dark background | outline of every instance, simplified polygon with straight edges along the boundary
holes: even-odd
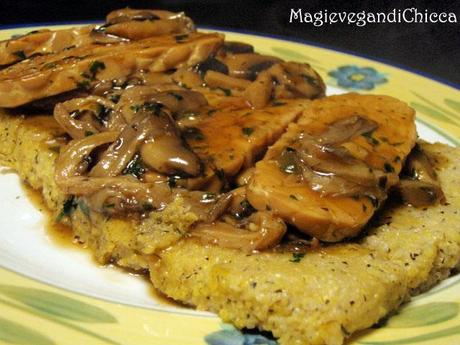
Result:
[[[302,39],[379,59],[384,61],[413,69],[451,83],[460,84],[460,23],[452,24],[369,24],[365,27],[343,24],[325,25],[318,27],[308,24],[289,24],[290,8],[301,8],[312,13],[319,10],[338,11],[359,11],[364,10],[376,12],[415,7],[421,13],[426,9],[437,12],[454,12],[460,22],[460,0],[448,1],[344,1],[340,2],[325,0],[296,1],[208,0],[189,1],[183,0],[135,0],[131,1],[113,0],[56,0],[52,1],[36,0],[0,0],[0,24],[7,25],[20,23],[95,20],[102,19],[110,10],[128,6],[135,8],[159,8],[174,11],[185,11],[198,25],[240,29],[287,36],[298,39]]]

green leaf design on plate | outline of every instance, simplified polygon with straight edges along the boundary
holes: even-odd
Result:
[[[432,340],[444,337],[460,334],[460,326],[455,326],[453,327],[447,328],[439,331],[433,332],[412,337],[406,338],[390,341],[381,341],[359,342],[360,344],[371,345],[397,345],[414,344],[418,344],[425,341]]]
[[[72,298],[55,293],[39,289],[5,285],[0,285],[0,293],[10,298],[20,302],[32,308],[43,312],[49,314],[67,319],[84,322],[95,323],[117,323],[116,318],[107,312],[100,308]]]
[[[8,343],[22,345],[51,345],[55,344],[51,339],[45,336],[34,330],[21,325],[15,322],[0,318],[0,340]]]
[[[283,58],[287,59],[291,59],[295,61],[304,62],[309,62],[309,61],[313,62],[320,63],[319,61],[315,59],[291,49],[279,47],[272,47],[271,49],[277,54],[282,56]]]
[[[449,117],[449,116],[457,120],[460,120],[460,116],[455,113],[450,111],[449,109],[445,109],[429,99],[415,92],[412,92],[414,95],[424,102],[429,106],[440,112],[442,112],[445,116]]]
[[[398,314],[389,319],[386,326],[394,328],[399,328],[420,327],[435,324],[449,320],[457,316],[459,311],[459,307],[457,303],[451,302],[434,302],[418,306],[405,308]]]
[[[412,101],[410,105],[419,112],[429,116],[437,120],[445,122],[454,125],[458,126],[457,123],[452,120],[441,112],[428,106],[419,103],[413,102]]]
[[[445,104],[455,111],[459,113],[460,113],[460,102],[452,100],[453,99],[445,99],[444,102]]]

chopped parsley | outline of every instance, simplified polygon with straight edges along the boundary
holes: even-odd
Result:
[[[23,50],[19,50],[11,53],[13,54],[11,55],[14,55],[20,59],[21,60],[23,60],[27,58]]]
[[[250,136],[254,131],[254,128],[250,127],[243,127],[242,129],[242,133],[246,136]]]
[[[281,106],[287,104],[286,102],[282,102],[277,100],[273,100],[272,102],[272,106]]]
[[[177,175],[172,175],[174,176],[168,176],[168,185],[171,189],[172,188],[176,187],[177,182],[181,177]]]
[[[99,105],[98,103],[97,108],[95,111],[95,115],[98,122],[102,125],[106,125],[109,116],[111,111],[111,109],[107,108],[100,104]]]
[[[177,43],[181,43],[185,42],[188,38],[188,34],[183,34],[181,35],[177,35],[176,34],[175,39]]]
[[[151,203],[147,202],[146,202],[142,204],[142,208],[144,212],[150,212],[154,210],[155,210],[155,208]]]
[[[61,210],[56,219],[56,222],[61,222],[63,218],[68,217],[74,212],[78,204],[75,199],[75,195],[71,195],[64,201],[62,210]]]
[[[305,255],[305,253],[293,253],[292,255],[292,259],[289,260],[289,261],[294,263],[298,263],[302,260]]]
[[[249,216],[255,212],[256,212],[256,209],[251,205],[247,199],[246,199],[240,202],[240,210],[239,210],[233,215],[239,220],[249,217]]]
[[[372,136],[375,130],[370,130],[372,131],[365,132],[361,134],[362,136],[366,138],[369,143],[374,146],[378,145],[380,142]]]
[[[385,172],[390,173],[391,173],[395,172],[395,170],[393,166],[389,163],[385,163],[384,166],[384,168]]]
[[[104,63],[100,61],[96,60],[90,65],[89,70],[91,77],[91,79],[94,79],[96,74],[101,70],[104,70],[106,67]]]
[[[218,87],[217,89],[221,90],[225,95],[226,96],[231,96],[232,94],[231,90],[226,88]]]
[[[89,218],[90,212],[90,210],[87,204],[82,200],[81,199],[78,203],[78,206],[82,213],[88,218]]]
[[[91,88],[91,84],[89,80],[85,79],[84,80],[78,81],[76,82],[76,86],[81,89],[88,90]]]
[[[144,165],[143,165],[139,155],[136,155],[128,164],[124,170],[123,169],[123,174],[126,175],[131,175],[139,179],[144,174],[146,169],[145,169]]]
[[[167,94],[171,94],[170,95],[176,98],[176,100],[180,101],[183,100],[183,96],[178,93],[174,92],[170,92]]]
[[[161,114],[163,106],[163,104],[156,102],[145,102],[143,106],[144,109],[152,113],[156,116],[158,116]]]
[[[162,113],[163,104],[156,102],[146,102],[143,104],[139,104],[133,105],[129,108],[132,110],[136,113],[142,110],[148,111],[152,113],[156,116],[158,116]]]

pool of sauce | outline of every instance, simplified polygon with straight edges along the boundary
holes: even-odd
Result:
[[[164,306],[171,307],[182,308],[186,307],[158,291],[154,288],[149,279],[149,276],[147,272],[139,272],[117,266],[113,264],[105,265],[101,265],[95,261],[93,256],[88,250],[85,244],[79,241],[73,234],[71,227],[61,223],[57,223],[52,213],[45,204],[40,191],[35,190],[27,184],[22,183],[22,187],[29,201],[44,215],[45,221],[45,230],[46,234],[54,244],[63,247],[72,249],[88,251],[95,265],[109,269],[113,269],[120,270],[135,277],[135,279],[141,279],[148,285],[148,295],[159,304]]]

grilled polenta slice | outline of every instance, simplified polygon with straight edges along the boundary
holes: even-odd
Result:
[[[150,268],[152,281],[156,288],[176,300],[218,313],[224,320],[232,322],[239,327],[257,328],[272,331],[281,345],[302,344],[339,344],[351,333],[370,326],[416,294],[430,287],[438,281],[447,277],[460,260],[460,221],[458,213],[460,198],[457,186],[460,181],[456,172],[460,164],[460,151],[441,144],[422,144],[423,148],[436,163],[435,167],[449,204],[430,207],[425,210],[408,207],[387,210],[380,216],[387,220],[391,215],[391,223],[370,228],[367,236],[354,243],[338,244],[309,251],[304,256],[287,252],[268,252],[248,254],[215,246],[204,246],[192,240],[185,240],[166,250],[151,251],[162,234],[171,234],[186,228],[196,219],[179,200],[162,212],[154,212],[152,217],[144,223],[88,215],[78,206],[71,218],[72,232],[87,243],[101,262],[113,261],[123,266],[138,269]],[[56,216],[61,210],[65,197],[54,182],[54,169],[59,149],[66,143],[61,131],[52,118],[40,116],[24,118],[1,113],[0,118],[0,163],[18,171],[19,175],[35,189],[41,190],[46,203]]]
[[[282,345],[326,344],[331,345],[341,344],[352,333],[369,327],[415,295],[429,288],[449,275],[452,268],[458,266],[460,258],[460,193],[457,187],[460,182],[457,170],[460,165],[460,150],[441,144],[423,144],[423,148],[436,162],[436,170],[449,204],[420,209],[404,206],[386,210],[381,216],[385,221],[384,225],[370,227],[366,237],[354,243],[342,243],[308,251],[304,256],[287,252],[267,252],[247,254],[240,251],[212,246],[204,246],[191,240],[183,241],[160,254],[150,266],[151,279],[155,287],[170,297],[203,310],[208,310],[218,313],[221,318],[238,326],[271,331]]]

